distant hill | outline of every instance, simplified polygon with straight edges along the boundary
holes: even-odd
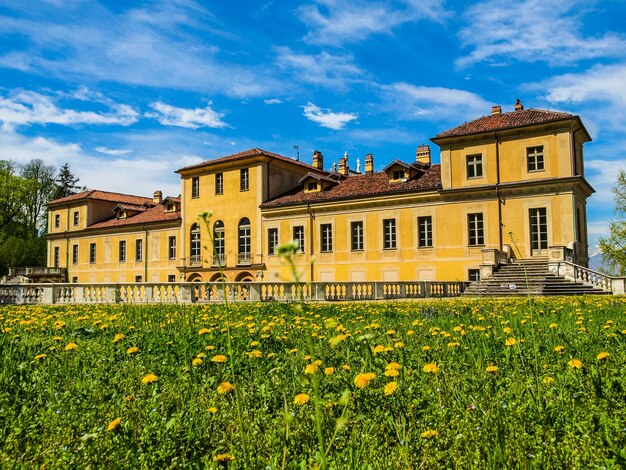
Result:
[[[596,253],[589,258],[589,269],[596,271],[598,271],[602,264],[602,253]]]

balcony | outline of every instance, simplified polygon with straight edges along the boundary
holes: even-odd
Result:
[[[214,254],[212,257],[212,266],[215,267],[225,267],[226,265],[226,256],[223,254]]]
[[[198,255],[193,255],[195,256],[191,256],[186,260],[187,262],[183,264],[185,264],[189,266],[202,266],[203,262],[203,261],[202,257]]]
[[[249,253],[239,253],[237,258],[238,262],[237,264],[241,266],[249,266],[253,264],[253,255]]]

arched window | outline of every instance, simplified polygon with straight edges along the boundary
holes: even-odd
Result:
[[[219,220],[214,223],[213,230],[213,266],[225,266],[225,238],[224,223]]]
[[[251,264],[252,260],[251,253],[251,231],[250,220],[244,217],[240,220],[238,228],[238,258],[239,264]]]
[[[200,228],[197,224],[193,224],[191,228],[190,235],[190,264],[197,264],[201,263],[201,241]]]

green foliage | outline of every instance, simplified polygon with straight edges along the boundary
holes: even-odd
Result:
[[[609,269],[605,269],[610,273],[622,276],[626,276],[626,175],[626,171],[622,170],[618,174],[616,186],[612,190],[615,196],[615,213],[618,218],[610,221],[609,226],[609,236],[605,238],[601,238],[599,244],[602,254],[603,264]]]
[[[56,181],[56,189],[54,193],[53,199],[56,199],[66,197],[76,193],[80,188],[77,184],[79,180],[71,171],[68,163],[66,163],[60,168]]]
[[[0,308],[0,467],[42,468],[314,468],[324,451],[329,468],[615,468],[626,466],[626,370],[626,299],[610,297],[533,300],[532,311],[527,300],[444,300],[428,302],[305,304],[301,310],[285,304],[175,305],[170,306],[86,305]],[[321,451],[318,439],[315,395],[321,402],[319,419],[326,445]],[[218,385],[231,381],[237,392],[218,393]],[[246,458],[241,445],[251,444]]]

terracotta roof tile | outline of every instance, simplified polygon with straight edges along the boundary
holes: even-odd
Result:
[[[153,206],[144,211],[131,216],[130,217],[118,219],[114,217],[108,219],[91,225],[87,227],[87,230],[115,227],[128,226],[128,225],[164,222],[176,220],[180,220],[181,216],[180,211],[166,212],[164,205],[160,204],[159,205]]]
[[[353,175],[339,181],[337,185],[325,191],[305,193],[301,187],[275,198],[262,204],[260,208],[267,208],[310,203],[362,198],[398,193],[406,193],[430,189],[436,189],[440,184],[440,165],[432,165],[418,178],[403,182],[390,182],[387,173],[383,172]]]
[[[253,148],[238,153],[218,158],[182,168],[176,171],[177,173],[181,172],[205,167],[217,164],[231,162],[245,159],[249,157],[260,156],[264,156],[269,157],[306,168],[307,169],[320,173],[327,173],[326,171],[318,169],[306,163],[271,152],[257,148]]]
[[[49,202],[48,205],[51,205],[63,203],[77,201],[84,199],[100,200],[104,201],[137,205],[142,205],[147,202],[152,202],[152,198],[131,195],[97,190],[90,190],[71,195],[66,197],[57,199]]]
[[[561,112],[537,109],[529,109],[485,116],[440,133],[435,136],[433,140],[449,137],[461,136],[514,128],[551,122],[572,118],[577,116],[565,112]]]

